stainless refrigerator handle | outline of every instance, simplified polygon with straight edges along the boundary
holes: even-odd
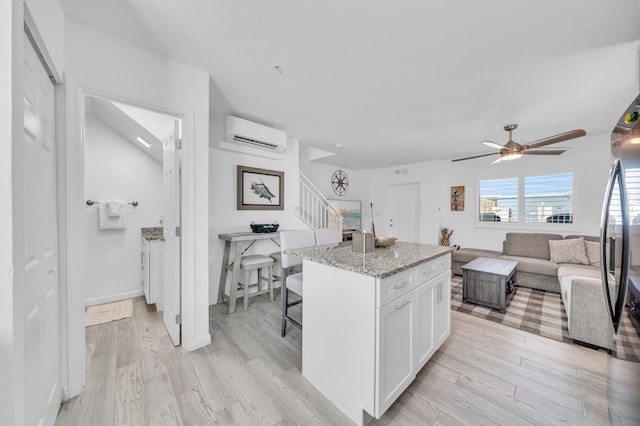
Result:
[[[601,271],[605,300],[614,329],[617,333],[624,305],[624,299],[626,292],[630,258],[629,247],[629,231],[628,204],[624,172],[620,159],[616,159],[614,163],[607,187],[605,195],[601,220],[600,245]],[[609,219],[609,209],[614,187],[616,182],[618,183],[620,192],[621,211],[622,221],[622,245],[620,279],[620,287],[618,290],[615,306],[612,306],[611,296],[609,288],[609,278],[606,251],[607,226]],[[608,259],[614,264],[612,265],[615,269],[615,259]]]

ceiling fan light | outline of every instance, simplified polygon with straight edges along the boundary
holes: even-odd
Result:
[[[630,142],[633,144],[640,144],[640,136],[635,136],[631,138]]]
[[[501,154],[501,159],[504,160],[512,160],[520,158],[522,154],[519,152],[509,152],[511,153],[507,153]]]

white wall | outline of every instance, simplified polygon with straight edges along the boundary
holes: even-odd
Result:
[[[141,228],[159,226],[162,214],[163,192],[163,178],[162,165],[123,137],[112,128],[88,112],[85,123],[85,199],[100,200],[114,199],[129,202],[134,200],[139,202],[137,208],[129,205],[123,209],[126,222],[126,230],[98,230],[98,204],[84,207],[85,263],[86,282],[85,295],[87,305],[99,304],[141,295]]]
[[[46,46],[46,50],[53,66],[61,77],[64,70],[64,14],[61,6],[59,0],[24,0],[33,20],[37,27],[39,35]]]
[[[437,244],[439,233],[439,202],[441,174],[441,166],[439,161],[431,161],[381,169],[373,170],[371,182],[375,211],[375,219],[377,235],[394,235],[394,231],[390,228],[392,212],[389,197],[390,186],[399,184],[418,183],[420,188],[420,243]]]
[[[82,182],[76,183],[72,181],[77,153],[82,149],[78,146],[80,114],[78,92],[105,96],[145,108],[183,117],[182,180],[183,184],[182,203],[183,220],[182,253],[183,258],[182,279],[182,338],[184,347],[192,350],[210,343],[208,312],[209,289],[208,236],[204,230],[208,229],[209,165],[208,149],[209,137],[209,75],[205,72],[183,64],[74,20],[68,18],[65,22],[64,55],[68,94],[67,105],[67,144],[65,148],[70,176],[67,181],[68,201],[68,220],[73,220],[75,214],[80,222],[82,211],[75,211],[74,200],[82,201]],[[78,246],[70,249],[68,264],[72,266],[83,257]],[[70,274],[69,279],[73,291],[83,290],[78,276]],[[72,300],[70,309],[75,310],[85,302],[82,298]],[[72,243],[80,238],[69,229],[69,238]]]
[[[387,189],[390,184],[419,182],[421,190],[421,243],[438,244],[441,226],[454,230],[450,243],[468,247],[501,250],[506,232],[549,232],[565,234],[576,233],[598,235],[602,203],[610,165],[609,134],[585,137],[561,144],[571,148],[561,156],[525,157],[519,160],[490,165],[495,157],[488,157],[453,163],[447,160],[428,161],[372,171],[371,187],[375,206],[380,206],[381,221],[376,216],[376,229],[386,229],[390,212],[387,201]],[[575,194],[575,224],[541,224],[537,228],[533,224],[477,223],[477,181],[480,177],[491,178],[560,173],[573,171]],[[465,186],[465,211],[450,211],[450,186]],[[407,170],[406,174],[398,175],[394,170]]]
[[[371,231],[371,192],[372,188],[371,183],[371,173],[368,171],[357,171],[345,168],[323,164],[316,161],[310,161],[302,155],[300,161],[300,170],[327,199],[340,199],[361,201],[361,209],[362,215],[361,222],[363,230]],[[335,170],[342,170],[347,176],[349,180],[349,186],[346,194],[342,196],[337,195],[333,190],[331,183],[331,179]]]
[[[287,150],[284,154],[282,160],[273,159],[214,148],[210,148],[211,181],[210,188],[210,285],[209,300],[210,304],[216,304],[221,270],[224,242],[218,238],[218,234],[237,232],[250,232],[250,223],[272,223],[276,220],[280,225],[280,229],[307,229],[306,225],[297,217],[296,208],[298,204],[299,178],[299,142],[295,139],[289,138]],[[284,194],[284,210],[236,210],[237,187],[236,182],[236,169],[238,165],[284,172],[285,185]],[[269,240],[254,243],[246,254],[267,254],[281,250],[279,246]],[[228,288],[230,276],[225,284]]]

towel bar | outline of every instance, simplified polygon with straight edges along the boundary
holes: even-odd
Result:
[[[86,204],[89,206],[91,206],[97,203],[98,203],[98,201],[94,201],[90,199],[86,201]],[[132,201],[132,202],[127,203],[135,207],[139,205],[140,204],[136,201]]]

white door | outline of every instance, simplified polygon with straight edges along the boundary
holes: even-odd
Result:
[[[54,424],[61,400],[60,333],[56,198],[54,87],[26,35],[24,41],[24,165],[24,231],[24,304],[25,384],[25,413],[26,425]]]
[[[180,206],[181,202],[180,177],[179,120],[176,120],[173,126],[163,140],[163,185],[164,189],[163,212],[164,245],[165,249],[164,258],[164,274],[162,304],[163,318],[165,325],[174,345],[179,345],[181,340],[180,313],[181,309],[181,276],[180,261],[181,257],[180,232],[181,221]]]
[[[390,216],[389,229],[389,233],[401,241],[410,242],[419,242],[420,235],[419,222],[420,207],[419,196],[419,183],[412,184],[390,185],[389,190]]]

